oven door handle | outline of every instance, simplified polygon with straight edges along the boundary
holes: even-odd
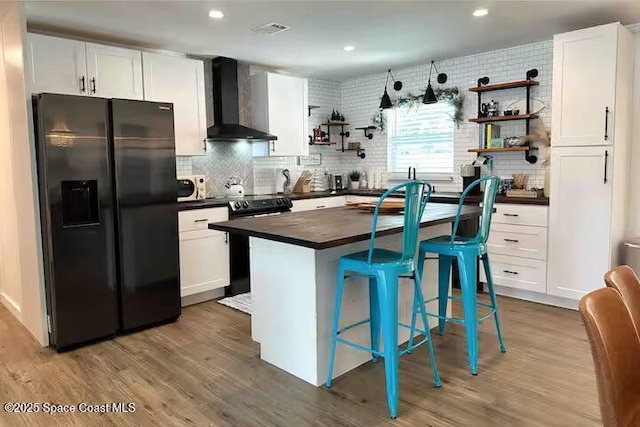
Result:
[[[254,218],[265,217],[270,216],[279,215],[283,212],[273,212],[275,213],[271,213],[259,214],[253,215]]]

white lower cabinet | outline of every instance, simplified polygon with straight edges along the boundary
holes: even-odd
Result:
[[[490,235],[487,243],[489,260],[494,284],[497,288],[496,292],[526,299],[535,293],[542,297],[534,299],[538,301],[546,297],[547,253],[548,227],[548,206],[496,203],[492,221]],[[486,275],[481,263],[479,275],[481,281],[486,283]]]
[[[346,196],[336,196],[334,197],[326,197],[316,198],[297,200],[292,200],[293,206],[291,210],[293,212],[298,212],[319,209],[331,208],[344,206],[346,202]]]
[[[489,253],[490,263],[494,285],[499,286],[504,286],[527,291],[542,293],[546,293],[546,261],[512,256],[501,255]],[[486,283],[486,276],[482,268],[480,274],[481,281]]]
[[[228,233],[207,229],[207,224],[213,222],[228,221],[228,209],[224,208],[215,208],[199,209],[179,212],[180,275],[181,289],[181,297],[187,296],[225,287],[230,284],[229,256]]]

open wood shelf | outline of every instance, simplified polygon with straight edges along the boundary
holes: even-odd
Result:
[[[372,130],[376,129],[376,126],[370,125],[369,126],[361,127],[355,127],[355,129],[360,130]]]
[[[348,126],[349,124],[350,123],[339,121],[332,121],[324,123],[320,124],[322,125],[327,126]]]
[[[476,123],[485,123],[505,121],[512,121],[519,120],[534,119],[538,118],[538,114],[527,114],[523,115],[512,115],[494,116],[488,117],[470,118],[469,121]]]
[[[309,145],[325,146],[336,145],[338,144],[335,142],[310,142]]]
[[[533,150],[537,150],[537,147],[521,146],[516,147],[496,148],[480,148],[468,149],[468,152],[478,153],[495,152],[520,152]]]
[[[499,90],[539,85],[539,82],[531,80],[521,80],[519,81],[515,81],[496,84],[490,85],[473,87],[469,88],[469,91],[474,92],[485,92]]]
[[[365,149],[363,148],[353,149],[345,148],[343,149],[337,149],[335,150],[339,152],[356,151],[365,151]]]

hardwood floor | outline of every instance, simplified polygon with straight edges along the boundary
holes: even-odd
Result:
[[[399,418],[392,422],[388,417],[385,392],[383,363],[365,365],[336,380],[332,389],[316,388],[260,360],[258,345],[251,341],[249,317],[211,301],[186,308],[178,322],[60,354],[39,346],[5,308],[0,306],[0,403],[36,401],[60,404],[134,402],[137,410],[132,413],[16,414],[0,411],[0,426],[356,426],[599,426],[600,422],[595,380],[586,336],[577,312],[500,297],[499,304],[508,353],[500,354],[493,322],[488,320],[480,328],[479,376],[469,375],[465,353],[464,333],[460,325],[450,324],[445,335],[434,337],[436,357],[444,384],[441,389],[434,388],[425,347],[401,358]]]

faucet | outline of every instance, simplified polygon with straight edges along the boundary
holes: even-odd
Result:
[[[411,179],[416,180],[416,168],[410,166],[408,169],[408,179],[411,180]],[[413,174],[412,173],[413,171]],[[413,176],[413,179],[412,177]]]

